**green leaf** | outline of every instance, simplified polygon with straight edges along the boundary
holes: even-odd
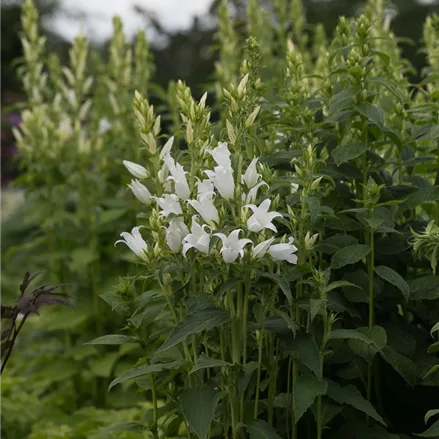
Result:
[[[208,308],[191,313],[184,317],[183,321],[174,328],[166,341],[156,352],[161,352],[174,346],[184,340],[190,335],[200,333],[222,325],[229,321],[230,317],[229,313],[227,311],[217,308]]]
[[[110,377],[112,371],[114,366],[120,355],[119,352],[109,352],[101,356],[91,358],[88,362],[89,368],[93,375],[106,378]]]
[[[358,109],[359,113],[365,117],[379,127],[383,127],[384,123],[384,113],[382,109],[376,106],[366,102],[364,102],[358,105]]]
[[[326,293],[327,293],[337,288],[349,287],[360,288],[360,289],[362,288],[357,285],[347,281],[337,281],[330,283],[326,288]]]
[[[382,425],[386,426],[386,424],[380,415],[376,411],[369,401],[363,398],[363,397],[359,391],[355,386],[351,385],[343,387],[338,384],[338,383],[328,379],[328,386],[326,394],[332,399],[336,402],[343,404],[347,404],[352,406],[358,410],[361,411],[382,424]]]
[[[439,341],[438,341],[434,343],[428,347],[427,352],[430,353],[434,353],[438,351],[439,351]]]
[[[413,387],[416,383],[417,377],[417,368],[416,364],[410,359],[402,355],[395,350],[391,347],[387,345],[383,348],[382,353],[382,357],[409,385]]]
[[[202,369],[216,367],[232,366],[232,363],[226,362],[220,359],[216,359],[208,358],[206,357],[205,353],[202,353],[198,361],[193,367],[189,373],[190,374]]]
[[[120,218],[127,212],[126,208],[122,208],[124,209],[112,209],[102,212],[98,219],[98,222],[100,226],[101,226],[108,223],[112,223],[119,219]]]
[[[350,348],[356,353],[362,357],[370,366],[375,356],[375,355],[385,347],[387,343],[387,334],[384,328],[380,326],[373,326],[372,328],[364,327],[358,327],[356,331],[365,335],[370,342],[371,343],[366,342],[362,339],[355,338],[349,339],[348,343]]]
[[[322,371],[320,359],[320,355],[318,347],[315,341],[312,337],[308,335],[302,334],[295,338],[292,344],[292,351],[295,352],[299,360],[313,372],[317,377],[320,381],[322,378]]]
[[[338,250],[345,247],[353,245],[358,244],[358,240],[354,237],[350,235],[342,234],[336,234],[319,242],[314,248],[318,251],[327,254],[333,254]]]
[[[439,299],[439,276],[427,275],[428,276],[419,277],[413,280],[409,280],[408,283],[410,290],[410,296],[411,300],[419,301],[426,300],[434,300]]]
[[[360,143],[356,141],[355,143],[351,143],[344,145],[342,145],[334,149],[331,153],[332,157],[333,157],[335,162],[338,166],[343,163],[353,159],[359,156],[365,152],[369,147],[365,144]]]
[[[138,343],[138,339],[134,337],[122,335],[104,335],[106,336],[99,337],[89,342],[83,344],[90,345],[94,344],[97,345],[111,345],[130,344],[134,344]]]
[[[368,336],[363,333],[353,329],[336,329],[331,331],[329,335],[329,339],[353,339],[360,340],[366,343],[366,344],[370,344],[375,343]]]
[[[432,375],[437,372],[439,372],[439,364],[434,366],[423,376],[423,380],[424,380]]]
[[[437,439],[439,436],[439,421],[438,419],[435,423],[430,426],[427,430],[420,434],[417,434],[417,436],[427,438],[432,438]]]
[[[243,395],[245,391],[246,390],[250,380],[253,373],[258,367],[258,363],[253,361],[248,363],[247,363],[244,368],[244,373],[238,377],[238,388],[240,395]]]
[[[317,314],[318,314],[324,303],[323,299],[310,299],[310,316],[311,322],[312,322]]]
[[[293,405],[295,412],[295,422],[297,423],[303,415],[313,403],[315,399],[318,395],[325,395],[328,385],[326,381],[320,381],[315,377],[309,374],[307,375],[302,375],[297,378],[293,394]]]
[[[228,279],[226,282],[222,283],[219,289],[218,293],[218,297],[222,297],[228,289],[229,289],[242,282],[242,279],[236,278],[232,278],[234,279]]]
[[[159,363],[148,365],[146,364],[139,367],[132,368],[111,382],[108,389],[110,391],[114,386],[118,384],[126,381],[132,379],[148,374],[160,372],[164,370],[177,369],[184,361],[176,361],[169,363]]]
[[[437,322],[432,328],[430,331],[431,336],[433,337],[434,332],[435,332],[439,331],[439,322]]]
[[[424,418],[425,425],[426,424],[427,424],[430,418],[435,416],[439,414],[439,409],[432,409],[434,410],[429,410],[426,414]]]
[[[336,269],[342,268],[346,265],[355,263],[361,260],[367,256],[370,251],[370,246],[363,244],[358,244],[342,248],[335,253],[332,258],[331,263],[331,268]]]
[[[399,210],[401,213],[408,209],[413,209],[423,203],[433,203],[439,201],[439,187],[435,186],[431,186],[433,187],[428,187],[420,189],[408,195],[405,201],[400,206]]]
[[[261,420],[253,420],[246,424],[247,431],[250,435],[250,439],[281,439],[279,435],[276,433],[275,429],[266,422]]]
[[[292,304],[292,296],[290,286],[288,280],[283,276],[278,274],[270,273],[263,273],[262,272],[261,277],[267,278],[275,281],[276,283],[285,295],[290,305]]]
[[[99,435],[117,432],[140,432],[146,430],[147,428],[145,425],[139,422],[126,422],[124,423],[116,424],[104,429],[99,431]]]
[[[405,280],[396,272],[392,269],[386,266],[378,266],[373,269],[378,275],[380,277],[386,281],[397,287],[402,293],[407,302],[409,296],[409,286]]]
[[[199,439],[203,439],[207,438],[211,422],[214,416],[217,405],[220,399],[220,394],[214,390],[214,384],[208,384],[204,386],[192,388],[185,390],[180,397],[180,402],[183,414],[190,427],[194,430]]]

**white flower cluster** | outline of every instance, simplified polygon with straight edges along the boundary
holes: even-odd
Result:
[[[276,238],[274,236],[255,245],[253,240],[248,238],[238,238],[243,229],[238,228],[230,232],[228,236],[222,233],[212,233],[212,230],[219,226],[220,216],[215,201],[217,193],[227,201],[235,196],[235,182],[230,153],[227,143],[221,142],[212,150],[207,150],[217,165],[211,170],[205,170],[206,179],[201,180],[197,177],[197,195],[195,199],[191,199],[191,191],[184,168],[170,154],[174,138],[170,138],[160,154],[163,164],[159,177],[161,181],[168,183],[163,186],[167,192],[160,197],[154,197],[138,179],[148,178],[148,171],[141,165],[127,161],[123,162],[128,171],[136,178],[128,185],[134,194],[142,203],[149,204],[154,200],[160,209],[159,216],[166,219],[170,214],[177,215],[169,221],[165,234],[167,245],[172,252],[177,253],[181,251],[184,257],[191,248],[207,255],[210,251],[210,240],[214,235],[222,241],[220,253],[225,263],[232,263],[244,255],[245,246],[252,245],[252,259],[259,259],[268,254],[275,261],[286,261],[293,264],[297,263],[296,248],[293,244],[294,240],[291,236],[287,242],[273,244]],[[249,232],[258,233],[268,229],[277,234],[277,229],[273,222],[275,218],[282,217],[281,213],[270,211],[271,199],[266,199],[258,205],[251,203],[256,201],[258,189],[263,185],[268,186],[266,182],[260,181],[261,176],[257,171],[258,158],[254,158],[241,178],[241,184],[246,186],[247,192],[242,194],[243,208],[252,210],[252,215],[246,220],[246,227]],[[131,233],[125,232],[121,234],[122,239],[115,243],[123,242],[140,258],[146,260],[147,245],[139,231],[140,227],[134,227]],[[190,205],[197,213],[192,216],[190,231],[184,221],[183,210]],[[200,217],[205,223],[200,225]]]

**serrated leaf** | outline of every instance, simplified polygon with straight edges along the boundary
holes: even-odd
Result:
[[[321,380],[322,378],[322,371],[320,359],[320,355],[318,347],[315,341],[312,337],[308,335],[303,334],[296,337],[293,342],[291,348],[293,352],[295,352],[299,360],[306,366]]]
[[[190,426],[195,432],[200,439],[206,439],[208,435],[210,424],[214,416],[217,405],[220,399],[220,394],[215,391],[213,384],[208,384],[204,386],[192,388],[185,390],[180,397],[180,403],[184,417]]]
[[[193,367],[189,373],[190,374],[191,374],[199,370],[208,368],[217,367],[231,366],[232,364],[233,363],[226,362],[220,359],[207,358],[205,354],[206,353],[202,353],[198,361]]]
[[[244,368],[244,373],[238,377],[238,388],[240,395],[243,395],[249,383],[251,377],[253,373],[258,367],[258,363],[253,361],[248,363],[247,363]]]
[[[290,305],[292,304],[292,296],[290,286],[288,280],[283,276],[278,274],[270,273],[263,273],[262,272],[261,277],[267,278],[275,281],[276,283],[285,295]]]
[[[312,322],[317,314],[318,314],[324,302],[323,299],[311,299],[310,302],[310,321]]]
[[[321,381],[309,374],[307,375],[302,375],[297,378],[293,394],[293,405],[295,412],[295,422],[297,423],[303,415],[313,403],[315,399],[318,395],[325,395],[328,385],[326,381]]]
[[[382,351],[382,356],[385,361],[412,387],[416,384],[417,374],[417,368],[416,364],[410,359],[402,355],[395,350],[389,346],[385,346]]]
[[[148,365],[139,366],[129,370],[111,382],[109,386],[108,391],[116,385],[131,379],[137,378],[144,375],[160,372],[166,370],[177,369],[184,361],[176,361],[169,363],[159,363]]]
[[[353,338],[348,341],[349,346],[353,351],[359,355],[370,365],[371,365],[375,355],[385,347],[387,343],[387,335],[385,329],[380,326],[373,326],[372,328],[364,327],[358,327],[356,331],[365,335],[372,343],[364,343],[364,341],[357,338]]]
[[[373,344],[374,342],[368,336],[363,333],[353,329],[336,329],[331,331],[329,335],[329,339],[353,339],[360,340],[366,343],[367,344]]]
[[[386,281],[397,287],[402,293],[407,301],[409,297],[409,286],[405,280],[399,274],[389,267],[385,266],[378,266],[373,269],[378,275],[380,277]]]
[[[327,293],[337,288],[350,287],[358,288],[362,289],[357,285],[347,281],[337,281],[330,283],[326,288],[326,293]]]
[[[247,431],[250,435],[250,439],[281,439],[279,435],[276,433],[275,429],[266,422],[261,420],[253,420],[246,424]]]
[[[338,269],[343,267],[346,265],[353,264],[361,260],[367,256],[370,251],[370,246],[363,244],[358,244],[342,248],[336,252],[333,256],[331,260],[331,269]]]
[[[91,345],[93,344],[98,345],[111,345],[130,344],[134,344],[138,343],[138,339],[134,337],[122,335],[118,335],[114,334],[115,335],[107,335],[100,337],[97,338],[89,342],[83,344],[87,345]]]
[[[407,282],[409,286],[410,292],[410,296],[411,300],[417,301],[430,300],[434,300],[439,299],[439,276],[427,275],[411,280]]]
[[[382,109],[376,106],[366,102],[364,102],[358,105],[358,109],[359,113],[375,124],[379,127],[382,127],[384,124],[384,113]]]
[[[347,404],[352,406],[358,410],[361,411],[382,424],[382,425],[386,426],[386,424],[380,415],[379,415],[371,404],[371,403],[364,399],[359,390],[355,386],[351,385],[343,387],[338,384],[338,383],[331,380],[327,380],[328,384],[327,392],[326,393],[328,397],[341,404]]]
[[[328,254],[333,254],[338,250],[345,247],[353,245],[358,244],[358,240],[354,237],[350,235],[342,234],[336,234],[319,242],[315,247],[316,250]]]
[[[222,325],[229,321],[230,317],[229,313],[227,311],[217,308],[208,308],[191,313],[184,317],[183,321],[174,328],[166,341],[156,352],[161,352],[174,346],[186,339],[189,335],[201,333]]]
[[[433,187],[428,187],[420,189],[408,195],[405,201],[400,206],[399,210],[401,213],[408,209],[413,209],[423,203],[431,203],[439,201],[439,187],[435,186],[431,186]]]
[[[339,146],[332,151],[331,154],[337,166],[343,163],[353,159],[359,156],[365,152],[369,147],[365,144],[360,143],[356,141],[355,143],[351,143],[344,145]]]

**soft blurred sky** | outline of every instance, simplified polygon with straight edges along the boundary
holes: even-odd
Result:
[[[89,38],[99,43],[109,38],[112,33],[112,16],[119,15],[123,19],[125,33],[130,38],[146,25],[134,10],[134,4],[152,12],[166,30],[178,30],[188,28],[191,24],[194,16],[204,16],[207,12],[212,0],[60,0],[60,10],[51,21],[49,26],[71,41],[82,29]],[[84,13],[86,17],[82,20],[68,17],[68,14]],[[150,33],[149,38],[155,38]]]

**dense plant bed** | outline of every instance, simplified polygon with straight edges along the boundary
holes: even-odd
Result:
[[[125,406],[127,391],[149,401],[142,418],[107,426],[106,435],[119,431],[156,438],[380,438],[439,437],[439,369],[438,362],[439,278],[436,274],[439,237],[439,15],[429,16],[424,29],[424,47],[429,65],[419,84],[410,84],[406,75],[409,67],[403,59],[380,0],[370,0],[357,19],[340,18],[333,40],[327,41],[322,26],[307,30],[300,1],[273,3],[273,21],[256,0],[247,5],[247,34],[244,40],[236,31],[224,0],[219,9],[217,81],[198,101],[183,82],[171,83],[168,91],[159,91],[162,105],[154,109],[147,95],[151,67],[147,43],[141,33],[132,52],[126,49],[120,21],[116,19],[108,66],[88,53],[87,41],[80,35],[73,44],[70,66],[61,69],[53,59],[43,63],[44,41],[37,34],[35,9],[28,0],[23,7],[25,61],[22,76],[30,101],[17,136],[25,171],[20,182],[28,186],[34,213],[35,247],[48,249],[46,264],[57,281],[78,280],[77,313],[64,314],[66,342],[64,356],[77,362],[67,377],[89,396],[76,395],[78,409],[84,401],[105,407]],[[23,365],[10,369],[11,378],[29,372]],[[117,275],[124,276],[114,289],[104,287]],[[78,432],[59,437],[92,437]],[[88,296],[91,304],[82,316]],[[133,194],[122,191],[126,183]]]

